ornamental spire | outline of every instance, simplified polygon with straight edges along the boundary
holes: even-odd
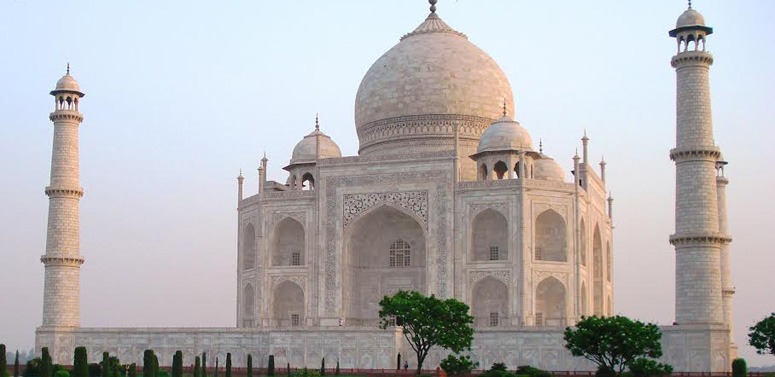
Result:
[[[692,0],[688,0],[688,9],[693,9],[692,6]]]
[[[70,75],[70,65],[68,61],[66,71],[66,75]]]
[[[431,5],[430,9],[431,13],[435,13],[437,8],[436,7],[437,0],[429,0],[429,2]],[[691,1],[690,2],[691,4]]]
[[[319,113],[316,113],[315,125],[315,129],[318,130],[320,129],[319,118]]]

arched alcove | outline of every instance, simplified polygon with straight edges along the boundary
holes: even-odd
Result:
[[[350,326],[376,326],[378,322],[379,301],[386,295],[392,294],[399,290],[416,290],[425,293],[426,275],[426,240],[423,228],[414,217],[400,209],[384,204],[354,219],[346,231],[344,267],[344,306],[346,314],[345,325]]]
[[[565,220],[558,213],[550,209],[541,213],[537,218],[535,224],[535,260],[540,261],[548,261],[563,262],[567,261],[567,233]]]
[[[507,174],[508,170],[508,166],[502,161],[499,161],[495,163],[494,168],[493,168],[497,178],[500,179],[508,178]]]
[[[305,316],[304,305],[304,293],[301,287],[296,283],[289,281],[284,281],[275,288],[273,295],[273,301],[272,308],[273,320],[276,326],[283,327],[290,327],[303,326]]]
[[[477,327],[495,327],[508,325],[508,319],[509,315],[508,304],[509,301],[508,288],[505,283],[492,277],[487,277],[477,282],[472,289],[472,306],[471,310],[474,317],[474,325]]]
[[[491,209],[486,209],[475,216],[472,223],[472,230],[471,255],[475,261],[487,261],[508,260],[508,223],[506,217],[498,211]]]
[[[580,246],[579,244],[580,257],[579,255],[581,265],[587,267],[587,235],[585,222],[582,218],[580,226]]]
[[[256,256],[257,252],[256,243],[256,234],[254,226],[250,223],[248,223],[243,230],[242,241],[242,257],[243,255],[242,266],[243,270],[247,270],[255,268],[256,263]]]
[[[612,251],[610,243],[606,243],[606,257],[605,261],[606,269],[606,279],[609,283],[612,282],[613,272],[613,264]]]
[[[560,281],[553,277],[547,277],[537,285],[535,294],[536,326],[550,326],[561,327],[566,325],[566,290],[564,286]]]
[[[291,218],[285,218],[274,227],[272,247],[272,266],[300,266],[305,264],[305,233],[302,224]]]
[[[603,303],[603,266],[602,243],[599,226],[596,226],[594,230],[593,239],[593,290],[594,314],[602,317],[604,308]]]
[[[314,177],[311,173],[307,172],[302,177],[302,189],[305,190],[314,190],[315,186],[315,182]]]
[[[255,290],[252,285],[253,284],[248,283],[243,289],[242,296],[242,303],[243,301],[242,312],[244,318],[248,320],[253,318],[255,313]]]
[[[482,180],[487,180],[488,178],[488,169],[486,164],[481,164],[479,170],[479,179]]]

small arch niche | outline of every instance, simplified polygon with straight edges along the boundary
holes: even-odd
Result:
[[[508,259],[508,220],[499,212],[492,209],[487,209],[475,215],[472,225],[472,239],[473,259],[476,261],[499,261]]]
[[[551,209],[545,211],[538,216],[535,223],[535,260],[540,261],[567,262],[567,238],[566,223],[560,214]]]
[[[291,218],[285,218],[276,225],[273,238],[272,263],[273,266],[301,266],[305,264],[305,233],[302,224]]]

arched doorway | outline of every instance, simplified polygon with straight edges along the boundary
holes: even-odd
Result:
[[[305,264],[305,233],[302,224],[291,218],[285,218],[276,225],[273,233],[272,252],[272,266],[300,266]]]
[[[565,221],[560,214],[551,209],[543,212],[537,217],[535,224],[535,260],[540,261],[548,261],[563,262],[567,261],[567,234]]]
[[[304,302],[304,293],[301,287],[296,283],[289,281],[284,281],[275,288],[273,296],[272,307],[273,321],[276,327],[292,327],[303,326],[305,317]]]
[[[472,299],[471,306],[474,319],[474,326],[479,327],[495,327],[508,325],[509,310],[508,305],[509,300],[508,287],[501,281],[491,277],[486,277],[475,284],[472,290]]]
[[[471,253],[475,261],[487,261],[508,260],[508,223],[506,218],[499,212],[492,209],[486,209],[475,216],[473,221]]]
[[[558,327],[566,326],[566,290],[564,286],[560,281],[553,277],[548,277],[539,283],[536,289],[536,301],[535,305],[536,311],[535,317],[537,326],[553,326]]]

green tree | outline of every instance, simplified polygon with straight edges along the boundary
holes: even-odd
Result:
[[[6,348],[5,344],[0,344],[0,377],[8,377],[7,359],[6,352]]]
[[[457,356],[450,354],[444,359],[440,362],[440,367],[450,376],[458,376],[469,375],[473,369],[478,368],[479,363],[471,360],[469,356]]]
[[[335,376],[339,376],[340,374],[340,368],[339,361],[337,358],[337,361],[335,369]]]
[[[173,357],[172,370],[172,377],[182,377],[183,375],[183,356],[182,351],[178,350],[177,350]]]
[[[200,363],[201,361],[199,356],[196,356],[195,359],[194,369],[193,373],[193,377],[201,377],[201,367]]]
[[[247,358],[246,373],[246,377],[253,377],[253,370],[252,355],[248,353]]]
[[[274,355],[269,355],[268,361],[267,372],[267,376],[274,376],[275,374],[275,364]]]
[[[749,340],[749,344],[756,349],[758,354],[763,355],[768,354],[775,355],[775,312],[756,323],[754,326],[749,328],[750,333],[748,334]]]
[[[592,316],[583,318],[577,323],[575,328],[567,327],[564,334],[565,346],[574,356],[581,356],[598,365],[598,373],[602,375],[621,375],[622,371],[632,362],[642,357],[655,358],[662,357],[661,340],[661,332],[655,324],[645,323],[622,316],[602,317]]]
[[[634,377],[643,377],[666,376],[671,374],[673,370],[672,366],[660,363],[652,359],[646,358],[639,358],[630,363],[629,368]]]
[[[429,297],[415,291],[399,291],[392,296],[385,296],[380,302],[380,327],[384,329],[392,325],[391,320],[395,319],[402,327],[403,334],[417,355],[417,375],[421,371],[424,360],[433,346],[438,346],[458,353],[465,350],[470,350],[474,332],[472,326],[474,318],[468,314],[470,308],[465,304],[453,298],[443,300],[436,298],[433,294]]]
[[[287,363],[286,373],[288,377],[291,377],[291,372],[290,365],[291,364]]]
[[[744,358],[738,358],[733,360],[732,365],[732,376],[735,377],[747,377],[748,373],[747,368],[747,364]]]
[[[149,349],[145,349],[143,357],[143,377],[155,377],[154,370],[154,357],[155,359],[154,351]]]
[[[137,377],[137,368],[135,363],[132,363],[129,367],[127,373],[127,377]]]
[[[75,348],[74,353],[73,377],[89,377],[89,366],[88,362],[87,351],[85,347],[81,346]]]
[[[225,377],[231,377],[232,375],[232,366],[231,353],[227,353],[226,359],[225,370]]]
[[[41,377],[53,377],[53,368],[52,359],[48,347],[43,347],[41,351]]]
[[[20,351],[16,350],[15,356],[13,377],[19,377],[20,366],[19,361],[19,352]]]
[[[110,357],[109,352],[103,352],[103,358],[101,363],[101,377],[111,377],[111,368]]]
[[[202,355],[202,362],[201,377],[207,377],[207,364],[206,352],[203,352]]]
[[[324,356],[321,360],[321,362],[320,375],[323,376],[325,375],[325,358]]]

